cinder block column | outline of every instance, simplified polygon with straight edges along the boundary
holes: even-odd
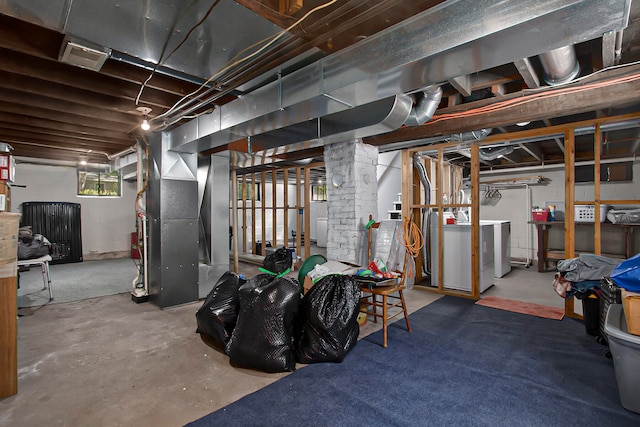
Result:
[[[366,226],[370,214],[377,219],[377,180],[376,169],[378,158],[378,147],[363,144],[359,139],[325,146],[324,155],[327,178],[328,202],[327,206],[328,216],[328,231],[327,258],[335,260],[364,264],[367,256],[367,233]]]

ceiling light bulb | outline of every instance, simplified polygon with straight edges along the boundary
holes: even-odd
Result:
[[[86,165],[87,163],[87,161],[83,159],[80,161],[81,166],[82,165]]]
[[[151,108],[147,107],[137,107],[136,110],[140,112],[143,116],[143,120],[141,124],[141,129],[145,131],[151,130],[150,129],[150,124],[148,120],[148,115],[152,110]]]
[[[519,122],[515,124],[518,126],[523,127],[528,125],[529,123],[530,125],[530,121],[526,121],[524,122]]]

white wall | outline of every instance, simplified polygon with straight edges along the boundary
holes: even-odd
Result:
[[[43,202],[63,202],[80,203],[81,209],[83,258],[90,259],[101,253],[124,252],[130,253],[130,233],[135,231],[135,210],[136,186],[135,182],[122,182],[122,197],[111,198],[93,197],[77,197],[77,183],[76,168],[64,166],[52,166],[24,163],[18,163],[16,167],[16,179],[11,189],[11,211],[21,213],[21,203],[34,201]]]
[[[326,219],[328,215],[327,210],[327,201],[316,201],[314,202],[310,202],[310,239],[313,241],[317,241],[318,238],[317,233],[317,222],[318,218],[324,218]]]
[[[401,151],[394,151],[396,152],[380,153],[378,157],[377,173],[378,185],[378,213],[373,212],[374,219],[378,220],[389,219],[388,211],[394,209],[394,201],[399,200],[398,194],[402,191]]]

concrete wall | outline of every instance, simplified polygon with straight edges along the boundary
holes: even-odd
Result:
[[[488,199],[483,197],[483,192],[480,193],[480,219],[511,220],[512,258],[526,258],[528,252],[531,259],[536,259],[537,243],[535,226],[526,223],[532,218],[527,206],[527,196],[531,205],[543,207],[549,204],[556,204],[556,216],[562,219],[564,214],[564,169],[555,167],[536,170],[528,170],[516,173],[485,174],[481,175],[480,181],[500,179],[514,179],[540,175],[545,178],[545,185],[531,185],[528,195],[524,187],[499,189],[502,197],[498,199]],[[634,182],[601,183],[601,199],[640,199],[640,162],[636,161],[633,168]],[[620,230],[602,227],[602,253],[624,253],[624,242]],[[593,225],[578,225],[576,229],[576,249],[593,250]],[[580,183],[575,185],[575,198],[579,201],[594,201],[594,183]],[[549,237],[549,248],[564,248],[564,232],[562,226],[550,228]],[[636,236],[635,253],[640,252],[640,236]],[[615,208],[625,208],[616,204]]]
[[[80,203],[81,208],[83,259],[88,260],[106,256],[130,256],[130,233],[135,231],[135,212],[134,207],[136,195],[136,182],[122,182],[122,197],[84,197],[77,196],[77,176],[75,167],[59,166],[49,166],[25,163],[18,163],[16,167],[16,180],[11,189],[11,211],[21,213],[21,203],[33,201]]]

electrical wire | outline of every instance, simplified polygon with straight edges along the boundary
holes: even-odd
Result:
[[[574,87],[562,87],[550,90],[547,88],[543,88],[528,90],[528,92],[536,92],[544,89],[545,93],[536,94],[522,98],[516,98],[497,102],[490,105],[460,112],[435,115],[425,126],[442,121],[476,116],[491,112],[499,111],[533,102],[540,100],[558,96],[558,94],[573,94],[588,90],[605,87],[615,84],[632,82],[640,79],[640,72],[626,76],[619,77],[603,81],[588,83]],[[620,68],[621,66],[610,67],[613,68]],[[597,73],[585,77],[591,77]]]
[[[162,114],[154,118],[153,120],[158,120],[166,117],[176,110],[185,107],[183,103],[200,92],[205,87],[209,85],[213,80],[232,68],[245,62],[261,53],[290,31],[291,29],[300,24],[312,14],[319,10],[323,9],[332,5],[339,0],[332,0],[312,9],[285,29],[270,38],[271,40],[264,45],[259,49],[248,55],[234,61],[230,62],[211,76],[198,88],[190,93],[185,95],[170,108]],[[268,37],[244,50],[246,50],[269,39]]]
[[[164,53],[171,38],[171,35],[175,29],[177,24],[183,19],[186,14],[193,6],[197,0],[194,0],[187,8],[183,14],[176,21],[173,26],[170,34],[164,44],[158,61],[155,65],[147,79],[142,83],[135,101],[135,105],[138,105],[142,94],[145,87],[155,74],[158,68],[164,64],[188,39],[192,32],[203,23],[220,1],[221,0],[217,0],[212,3],[205,14],[187,33],[180,43],[163,59]]]

